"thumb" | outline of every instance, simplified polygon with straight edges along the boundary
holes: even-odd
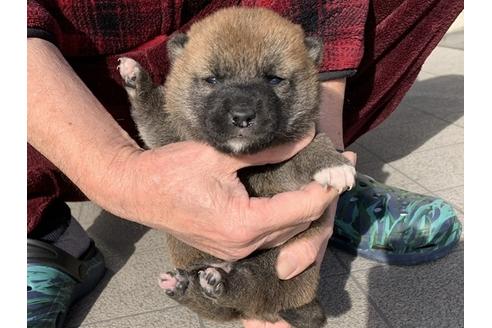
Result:
[[[321,238],[312,236],[314,238],[305,238],[299,239],[289,244],[282,248],[278,257],[276,267],[279,278],[285,280],[290,279],[303,271],[315,262],[317,258],[319,249],[323,241]]]
[[[310,266],[317,261],[321,262],[323,258],[327,245],[328,241],[332,234],[333,230],[333,224],[338,196],[319,220],[323,221],[322,225],[311,234],[299,239],[295,240],[281,248],[277,261],[276,267],[278,276],[281,279],[290,279],[304,271]]]

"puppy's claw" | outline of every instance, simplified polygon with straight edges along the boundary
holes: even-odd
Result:
[[[356,173],[355,168],[349,165],[344,164],[339,166],[325,168],[321,170],[314,174],[313,179],[324,186],[330,186],[336,189],[340,195],[342,193],[347,189],[350,190],[354,186],[355,182],[355,177]]]

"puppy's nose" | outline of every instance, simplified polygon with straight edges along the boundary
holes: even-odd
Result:
[[[232,124],[237,127],[241,128],[245,128],[251,126],[256,116],[256,114],[252,109],[246,108],[240,108],[238,109],[232,109],[229,114],[232,120]]]

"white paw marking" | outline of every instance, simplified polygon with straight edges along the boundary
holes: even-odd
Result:
[[[314,174],[313,179],[324,186],[330,186],[338,190],[339,194],[343,192],[348,189],[350,190],[355,184],[355,180],[356,172],[354,167],[346,164],[340,166],[325,168]]]
[[[134,60],[130,58],[126,57],[122,57],[118,59],[119,63],[118,67],[117,68],[121,76],[124,80],[126,84],[132,86],[134,85],[137,78],[137,76],[140,72],[140,67],[138,63]]]

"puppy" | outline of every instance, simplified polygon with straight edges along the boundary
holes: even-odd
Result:
[[[233,7],[221,10],[193,25],[186,34],[177,34],[168,43],[168,55],[171,62],[171,69],[164,86],[154,85],[148,72],[131,58],[121,58],[118,68],[123,79],[132,107],[132,115],[142,139],[149,148],[159,147],[173,142],[192,140],[206,143],[225,153],[235,154],[254,153],[269,147],[297,140],[306,134],[318,119],[320,86],[317,78],[318,68],[322,58],[322,43],[318,39],[305,36],[302,28],[266,9]],[[160,285],[170,297],[205,317],[222,321],[243,318],[264,320],[274,322],[283,319],[295,327],[322,327],[326,318],[316,298],[319,274],[314,265],[290,280],[278,280],[275,268],[279,248],[256,252],[247,258],[233,263],[224,262],[189,246],[169,235],[168,244],[174,263],[179,269],[160,275]],[[351,163],[335,150],[329,138],[320,132],[308,146],[291,159],[283,163],[242,169],[238,175],[250,195],[266,197],[282,192],[296,190],[314,180],[342,191],[354,184],[355,171]],[[291,241],[318,233],[322,223],[320,219]]]

